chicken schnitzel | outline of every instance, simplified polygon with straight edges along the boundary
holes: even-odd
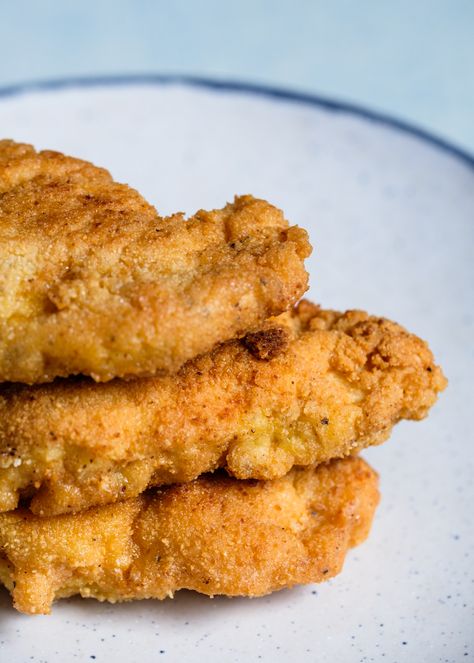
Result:
[[[284,478],[266,482],[242,481],[220,476],[202,477],[191,483],[161,489],[117,504],[99,507],[78,514],[41,518],[24,509],[0,515],[0,579],[12,593],[15,607],[25,613],[49,613],[53,599],[79,594],[113,602],[149,598],[163,599],[184,588],[210,595],[258,596],[298,584],[324,581],[341,571],[347,549],[366,539],[379,497],[377,475],[361,458],[350,458],[314,468],[294,470]]]
[[[239,479],[274,479],[287,473],[293,465],[304,466],[351,454],[367,446],[380,443],[389,437],[392,426],[401,419],[422,419],[447,383],[426,343],[397,324],[360,311],[336,312],[323,310],[304,300],[296,309],[266,322],[259,331],[220,345],[208,353],[186,364],[176,376],[163,376],[127,382],[118,379],[102,385],[86,379],[61,380],[42,386],[1,385],[0,390],[0,509],[5,511],[16,508],[19,498],[31,499],[30,510],[39,515],[61,514],[134,496],[151,486],[189,481],[220,466]]]
[[[221,210],[199,211],[187,221],[181,213],[163,219],[133,188],[114,182],[108,172],[89,163],[51,151],[36,152],[31,146],[4,140],[0,142],[0,381],[16,381],[31,384],[51,381],[54,377],[85,373],[100,382],[116,377],[153,375],[158,372],[175,372],[184,362],[212,348],[216,343],[242,335],[270,316],[286,311],[307,289],[307,276],[303,262],[311,251],[305,230],[289,226],[281,211],[262,200],[243,195]]]

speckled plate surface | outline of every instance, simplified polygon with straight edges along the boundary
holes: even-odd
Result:
[[[400,424],[389,443],[363,454],[381,474],[382,500],[369,541],[349,554],[343,573],[324,585],[297,588],[257,600],[207,599],[186,591],[165,602],[151,601],[113,606],[76,598],[56,603],[51,617],[27,617],[13,612],[7,592],[0,591],[0,648],[3,661],[127,661],[287,661],[369,661],[406,662],[463,661],[473,656],[473,567],[472,342],[474,331],[472,302],[474,235],[474,163],[470,157],[388,122],[327,102],[229,86],[213,86],[156,78],[0,92],[1,135],[74,154],[109,168],[115,177],[136,187],[164,213],[221,206],[236,193],[254,193],[281,206],[289,219],[309,229],[315,250],[310,262],[312,298],[330,307],[363,309],[395,319],[428,340],[451,383],[426,422]]]

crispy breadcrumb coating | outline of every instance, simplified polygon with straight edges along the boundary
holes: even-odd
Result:
[[[35,387],[13,385],[0,387],[0,508],[4,511],[16,508],[19,497],[32,498],[31,508],[36,514],[49,515],[71,512],[137,495],[152,485],[185,482],[220,466],[239,479],[272,479],[285,475],[293,465],[305,466],[350,454],[387,439],[394,424],[401,419],[422,419],[447,383],[425,342],[393,322],[358,311],[340,313],[323,310],[304,300],[294,311],[269,320],[261,330],[248,335],[244,340],[224,343],[208,354],[186,364],[177,375],[126,382],[118,380],[99,385],[89,380],[63,380]]]
[[[311,253],[305,230],[288,226],[281,211],[266,202],[245,195],[223,209],[210,212],[201,211],[186,221],[181,213],[163,219],[133,188],[114,182],[108,172],[89,163],[51,151],[36,152],[31,146],[4,140],[0,142],[0,381],[16,381],[30,384],[50,381],[55,377],[82,373],[102,382],[117,377],[152,375],[159,371],[174,372],[188,359],[211,349],[217,343],[243,334],[270,316],[286,311],[307,289],[307,275],[302,261]]]
[[[162,599],[185,587],[208,595],[257,596],[298,584],[323,581],[340,572],[348,548],[366,539],[379,497],[376,473],[360,458],[350,458],[313,469],[296,469],[284,478],[266,482],[240,481],[219,476],[203,477],[191,483],[162,489],[119,503],[71,515],[40,518],[23,509],[0,515],[0,579],[12,593],[15,608],[26,613],[49,613],[53,599],[79,594],[113,602],[149,598]]]

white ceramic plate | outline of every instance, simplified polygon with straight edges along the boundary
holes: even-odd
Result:
[[[385,661],[389,662],[462,661],[473,657],[473,566],[472,343],[473,335],[474,163],[469,156],[384,120],[330,103],[255,90],[157,79],[27,89],[0,96],[0,134],[89,159],[110,169],[115,177],[138,188],[163,213],[221,206],[235,194],[248,192],[267,198],[284,209],[289,219],[309,229],[315,250],[310,262],[312,299],[334,308],[362,308],[397,320],[428,340],[451,382],[427,421],[399,425],[388,443],[364,454],[381,474],[382,501],[369,540],[349,554],[342,575],[325,584],[298,588],[256,600],[207,599],[186,591],[165,602],[151,601],[113,606],[76,598],[55,604],[52,617],[26,617],[13,612],[7,592],[0,592],[0,639],[3,661],[116,661],[288,661]]]

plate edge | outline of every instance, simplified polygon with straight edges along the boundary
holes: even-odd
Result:
[[[204,88],[221,91],[254,95],[318,107],[334,113],[343,113],[356,116],[410,135],[457,158],[474,171],[474,155],[442,138],[420,127],[382,112],[375,111],[360,105],[337,100],[319,95],[301,92],[281,87],[235,80],[219,79],[177,74],[151,74],[137,74],[71,77],[24,82],[0,87],[0,99],[7,98],[33,92],[62,90],[69,88],[86,88],[143,85],[178,85]]]

